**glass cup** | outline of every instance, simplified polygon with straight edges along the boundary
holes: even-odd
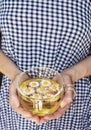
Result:
[[[16,85],[19,98],[20,102],[20,103],[25,110],[32,112],[32,114],[35,114],[39,116],[45,116],[45,115],[54,113],[60,106],[62,98],[64,94],[64,89],[62,77],[58,72],[51,68],[43,67],[31,67],[30,69],[24,72],[23,72],[18,76]],[[54,76],[58,76],[58,77],[60,80],[60,84],[58,83],[54,80],[53,79]]]

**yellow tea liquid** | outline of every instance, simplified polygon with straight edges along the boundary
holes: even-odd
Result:
[[[40,79],[34,78],[36,79],[31,79],[24,82],[19,86],[19,90],[18,93],[20,101],[21,104],[24,109],[33,113],[34,114],[38,115],[39,116],[43,116],[47,114],[51,114],[55,112],[59,107],[61,102],[62,97],[64,93],[64,91],[63,86],[60,85],[54,81],[49,79]]]

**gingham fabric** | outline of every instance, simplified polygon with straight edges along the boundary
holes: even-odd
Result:
[[[2,34],[2,49],[5,54],[23,71],[28,69],[32,66],[45,66],[53,68],[60,72],[65,69],[75,64],[85,58],[89,55],[89,50],[91,42],[91,35],[90,31],[91,23],[91,0],[0,0],[0,22]],[[2,85],[0,92],[0,130],[91,130],[91,86],[90,82],[88,78],[84,78],[76,82],[75,84],[77,95],[73,102],[71,106],[63,116],[57,119],[52,120],[39,126],[34,122],[23,118],[15,112],[13,110],[9,105],[9,95],[8,88],[11,81],[4,75]]]

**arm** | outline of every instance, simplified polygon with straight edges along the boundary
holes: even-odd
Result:
[[[19,68],[14,64],[12,60],[10,60],[0,49],[0,72],[1,72],[5,75],[9,77],[9,79],[11,79],[13,81],[11,85],[9,87],[9,100],[10,104],[15,111],[19,114],[26,118],[26,119],[31,120],[38,122],[39,122],[38,119],[39,121],[39,117],[35,116],[31,116],[33,115],[31,113],[24,110],[20,104],[17,93],[16,88],[16,79],[17,81],[16,76],[17,78],[20,73],[21,73],[21,69],[20,71]]]
[[[45,117],[41,118],[40,122],[43,123],[49,121],[47,120],[52,120],[62,116],[65,112],[70,107],[70,103],[71,103],[74,97],[74,93],[73,89],[72,85],[73,86],[72,84],[78,80],[84,77],[90,76],[91,74],[91,56],[88,56],[87,58],[83,60],[71,67],[65,70],[61,73],[64,80],[64,82],[66,86],[67,90],[66,88],[65,94],[62,101],[58,110],[52,114],[44,116]],[[56,80],[58,80],[57,76],[56,78],[55,76]]]
[[[91,56],[88,56],[87,58],[81,61],[70,68],[67,69],[63,71],[64,74],[68,74],[71,78],[73,83],[78,80],[80,79],[91,75]]]
[[[10,60],[0,49],[0,72],[7,76],[8,76],[9,79],[13,80],[16,76],[17,75],[21,72],[17,66],[11,61],[13,60]]]

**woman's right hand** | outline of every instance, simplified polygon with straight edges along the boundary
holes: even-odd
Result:
[[[13,109],[14,111],[21,115],[22,115],[22,117],[26,118],[26,119],[34,121],[38,124],[39,124],[39,117],[35,115],[32,115],[32,113],[27,111],[23,109],[20,103],[17,92],[16,85],[17,78],[20,76],[18,74],[15,79],[9,87],[9,99],[10,105]],[[24,77],[27,78],[28,78],[28,76]]]

